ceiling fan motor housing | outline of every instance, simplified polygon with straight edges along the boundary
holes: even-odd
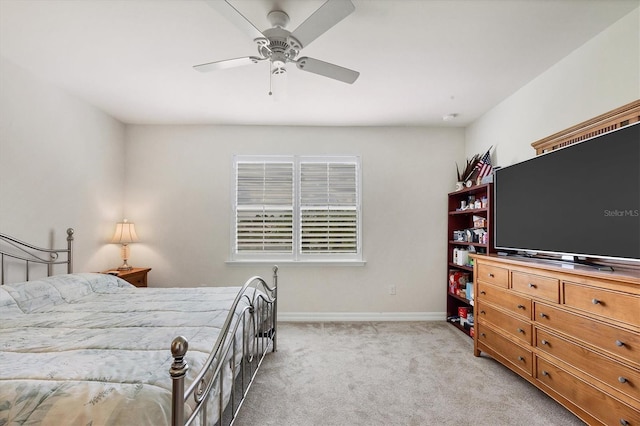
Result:
[[[271,59],[272,62],[276,60],[284,62],[294,61],[302,47],[298,41],[293,37],[292,37],[290,32],[280,27],[274,27],[263,32],[264,36],[268,39],[269,43],[268,45],[258,43],[258,52],[262,57]]]

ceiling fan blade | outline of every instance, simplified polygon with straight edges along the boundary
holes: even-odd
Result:
[[[325,32],[354,11],[355,7],[350,0],[328,0],[301,24],[295,29],[291,35],[304,47],[305,47]]]
[[[319,60],[307,57],[297,59],[296,64],[299,69],[334,79],[350,84],[354,83],[361,73],[336,65]]]
[[[193,68],[198,71],[203,72],[207,72],[237,67],[246,65],[255,64],[265,59],[256,57],[245,57],[237,58],[226,60],[207,63],[193,66]]]
[[[265,38],[262,32],[260,31],[243,15],[233,6],[225,0],[204,0],[207,4],[222,15],[239,29],[246,34],[253,40]]]

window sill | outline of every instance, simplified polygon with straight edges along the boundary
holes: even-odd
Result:
[[[225,261],[225,264],[234,265],[262,265],[266,264],[273,265],[289,265],[312,266],[335,266],[356,267],[365,266],[367,261],[361,260],[310,260],[298,261],[278,259],[274,259],[272,260],[229,260]]]

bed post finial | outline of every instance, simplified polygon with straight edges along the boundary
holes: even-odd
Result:
[[[73,249],[72,249],[74,237],[73,236],[74,232],[74,228],[68,228],[66,232],[67,232],[68,253],[67,272],[69,274],[73,273]]]
[[[174,359],[170,369],[170,374],[173,382],[172,399],[172,426],[184,425],[184,379],[189,368],[184,358],[188,349],[188,341],[182,336],[178,336],[172,341],[171,348],[171,352]]]

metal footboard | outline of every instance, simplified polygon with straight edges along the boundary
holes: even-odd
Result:
[[[235,299],[218,338],[206,362],[189,387],[185,391],[185,378],[189,367],[185,360],[188,347],[188,341],[182,336],[175,337],[171,345],[171,350],[174,360],[169,371],[173,381],[172,400],[172,426],[198,424],[203,426],[214,425],[232,425],[262,362],[269,349],[275,352],[277,348],[277,265],[273,269],[273,283],[271,287],[260,277],[255,276],[247,280]],[[194,407],[190,413],[185,413],[185,406]],[[225,381],[225,375],[231,380]]]

